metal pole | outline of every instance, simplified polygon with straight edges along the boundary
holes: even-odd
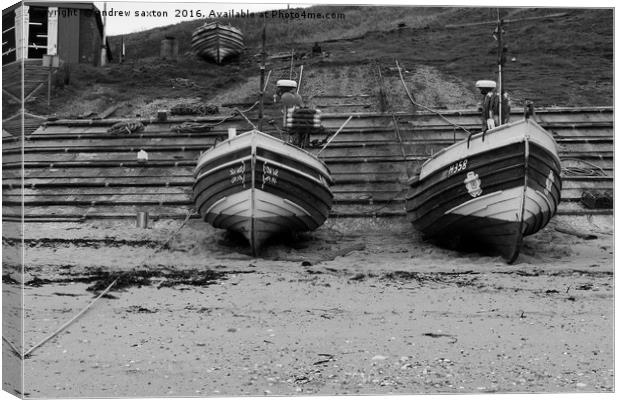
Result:
[[[300,68],[300,74],[297,87],[297,91],[295,92],[299,93],[302,79],[303,73],[303,64]]]

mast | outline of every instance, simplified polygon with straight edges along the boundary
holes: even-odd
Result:
[[[498,81],[499,103],[498,107],[499,111],[499,125],[503,124],[502,123],[502,114],[503,92],[503,65],[504,61],[503,50],[503,42],[502,38],[503,28],[503,21],[500,17],[500,11],[501,10],[497,9],[497,25],[496,32],[497,30],[498,53]]]
[[[260,67],[260,71],[259,104],[259,130],[262,131],[263,127],[264,99],[264,88],[266,56],[265,50],[266,34],[266,28],[265,21],[263,21],[262,38],[261,63]]]

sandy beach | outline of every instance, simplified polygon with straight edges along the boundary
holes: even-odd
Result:
[[[230,396],[257,395],[569,392],[613,392],[613,220],[610,216],[556,217],[544,230],[525,240],[521,255],[514,265],[506,265],[502,258],[445,249],[424,241],[408,222],[398,219],[334,219],[316,231],[270,244],[259,259],[249,255],[245,242],[198,220],[190,220],[162,251],[159,245],[182,224],[180,220],[154,221],[148,229],[136,228],[132,220],[26,224],[26,264],[24,308],[25,348],[30,348],[84,308],[100,290],[121,274],[119,283],[71,326],[31,353],[25,361],[25,397]],[[4,271],[5,290],[17,290],[19,276],[9,265]],[[587,239],[560,232],[556,228],[573,230],[595,236]],[[5,360],[15,356],[4,346]],[[12,243],[5,232],[5,245]]]

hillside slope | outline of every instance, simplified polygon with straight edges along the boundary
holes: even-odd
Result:
[[[272,55],[295,50],[297,55],[309,54],[314,41],[318,41],[327,57],[303,57],[295,60],[295,72],[304,64],[304,73],[301,92],[310,104],[320,104],[326,102],[314,97],[333,94],[372,96],[371,103],[362,110],[378,110],[377,62],[384,74],[388,97],[393,110],[412,110],[395,68],[395,59],[401,64],[408,87],[418,102],[436,108],[467,108],[476,106],[478,95],[474,85],[477,79],[495,79],[496,44],[492,36],[497,10],[489,8],[349,7],[323,7],[310,7],[306,12],[331,11],[345,14],[345,21],[267,19],[267,54]],[[237,62],[222,66],[210,64],[192,57],[189,46],[191,33],[203,21],[191,21],[125,36],[127,47],[127,62],[102,68],[79,65],[72,70],[72,84],[55,92],[54,106],[49,110],[42,101],[33,101],[25,108],[41,114],[79,115],[89,111],[101,111],[113,103],[122,101],[126,103],[116,115],[132,116],[150,113],[175,101],[198,99],[209,102],[253,102],[257,97],[259,40],[262,20],[255,18],[230,21],[243,30],[247,39],[247,49]],[[505,37],[509,60],[505,67],[505,85],[517,107],[527,99],[539,106],[608,106],[613,104],[613,11],[609,9],[523,9],[501,9],[506,22]],[[179,40],[180,56],[177,62],[163,61],[158,58],[160,43],[165,36],[174,36]],[[267,93],[272,95],[276,79],[289,77],[290,60],[271,60],[266,68],[273,71]],[[120,43],[120,37],[111,37],[113,47]],[[346,110],[361,111],[352,107]]]

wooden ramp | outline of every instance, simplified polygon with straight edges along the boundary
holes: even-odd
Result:
[[[251,126],[240,117],[225,121],[209,130],[190,133],[176,133],[173,128],[189,119],[177,119],[163,123],[145,120],[145,131],[124,136],[112,136],[105,131],[118,120],[81,120],[48,122],[23,139],[24,151],[22,159],[20,138],[3,136],[3,219],[19,219],[23,199],[26,220],[48,221],[99,218],[135,218],[136,211],[148,211],[153,218],[183,218],[193,205],[191,199],[192,172],[199,154],[226,137],[228,127],[236,127],[240,133]],[[330,217],[404,217],[404,188],[408,175],[431,155],[458,140],[466,137],[467,133],[448,124],[441,118],[430,113],[396,114],[358,113],[320,156],[329,166],[336,184],[333,188],[335,199]],[[612,210],[585,210],[578,205],[584,189],[613,190],[613,108],[581,108],[539,110],[536,117],[543,127],[554,135],[559,145],[564,174],[560,214],[612,213]],[[466,129],[476,131],[480,124],[478,112],[469,110],[445,112],[445,116]],[[323,114],[323,125],[333,132],[349,117],[348,113]],[[222,117],[201,117],[190,120],[201,123],[216,123]],[[142,149],[148,152],[148,162],[137,161],[137,152]],[[265,123],[265,130],[275,135],[280,134]],[[21,178],[23,161],[24,168],[23,187]]]
[[[45,122],[46,118],[25,112],[23,116],[21,112],[15,114],[12,116],[3,120],[2,123],[3,132],[6,131],[8,135],[14,136],[29,135],[41,126]]]
[[[20,104],[22,100],[22,86],[23,88],[23,97],[25,101],[37,93],[44,93],[47,87],[48,77],[48,71],[47,67],[42,67],[42,59],[28,59],[21,61],[16,61],[2,66],[2,76],[3,94]]]

